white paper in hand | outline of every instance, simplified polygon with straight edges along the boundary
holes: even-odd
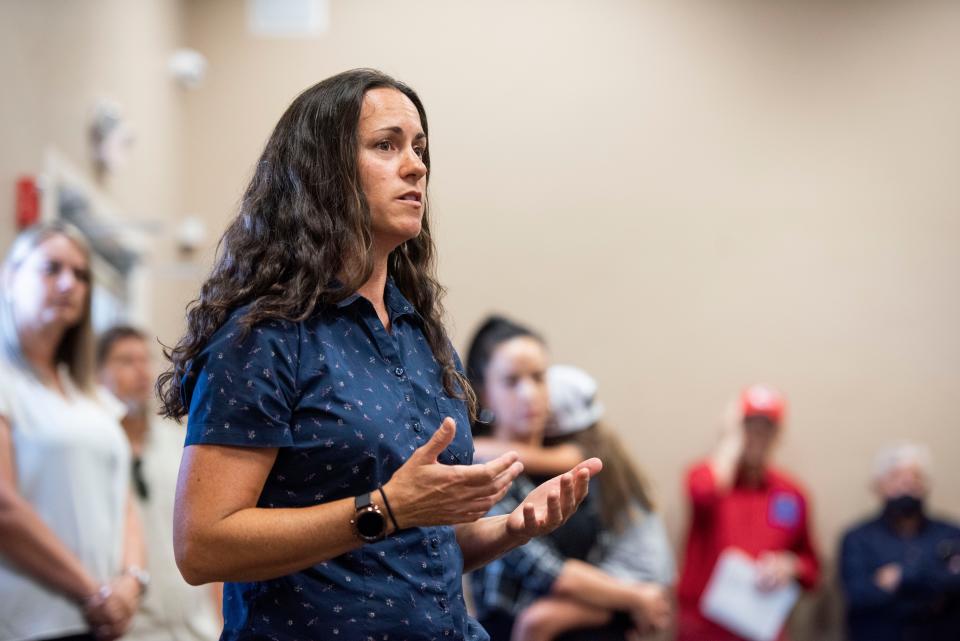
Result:
[[[720,556],[700,602],[700,610],[705,617],[737,634],[753,641],[772,641],[776,639],[790,612],[800,595],[800,589],[795,582],[771,591],[757,590],[757,563],[746,554],[736,549],[727,549]]]

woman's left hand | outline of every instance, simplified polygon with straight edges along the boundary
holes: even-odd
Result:
[[[522,503],[508,517],[506,527],[508,535],[524,543],[533,538],[547,534],[563,524],[577,509],[588,492],[590,478],[602,470],[602,462],[597,458],[592,458],[582,462],[570,471],[546,481],[529,494]]]

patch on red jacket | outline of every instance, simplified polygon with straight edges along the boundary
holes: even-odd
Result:
[[[797,496],[791,493],[781,492],[776,492],[771,497],[768,510],[768,517],[770,524],[776,527],[784,529],[790,529],[794,528],[799,524],[800,516],[800,505]]]

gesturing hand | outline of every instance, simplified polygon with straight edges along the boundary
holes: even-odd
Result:
[[[475,521],[486,514],[504,495],[513,481],[524,470],[515,452],[508,452],[486,463],[470,465],[449,465],[438,463],[438,457],[452,442],[456,432],[455,420],[447,417],[430,440],[414,452],[383,488],[394,511],[399,526],[403,528],[422,526],[450,525]]]
[[[570,471],[546,481],[529,494],[522,503],[509,516],[506,525],[508,535],[524,542],[532,538],[549,533],[565,522],[576,510],[588,491],[589,479],[602,470],[602,462],[597,458],[592,458],[580,463]]]

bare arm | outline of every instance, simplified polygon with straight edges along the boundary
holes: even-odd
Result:
[[[743,449],[744,438],[743,425],[743,416],[736,402],[731,402],[725,412],[720,439],[709,460],[709,464],[717,491],[723,493],[732,488]]]
[[[584,454],[576,444],[568,443],[547,447],[517,443],[506,442],[488,437],[479,437],[474,440],[475,450],[475,456],[482,460],[490,460],[509,451],[515,451],[519,455],[519,459],[527,473],[536,476],[544,476],[560,474],[573,468],[583,460]]]
[[[132,495],[128,493],[126,504],[126,511],[124,537],[123,568],[134,566],[145,568],[148,560],[146,554],[142,523]]]
[[[128,493],[126,503],[123,552],[122,559],[122,572],[111,581],[109,586],[114,605],[115,619],[108,625],[104,625],[98,628],[98,634],[102,637],[120,637],[127,631],[139,606],[143,591],[140,583],[127,569],[134,567],[146,569],[146,555],[141,521],[132,494]]]
[[[209,590],[210,597],[214,605],[214,610],[216,614],[218,625],[222,628],[224,624],[223,613],[223,583],[219,582],[216,582],[209,585]]]
[[[575,560],[567,560],[554,584],[550,595],[535,602],[518,617],[514,630],[514,638],[536,639],[550,639],[566,630],[601,625],[610,619],[611,614],[616,611],[626,611],[630,613],[638,630],[642,632],[664,629],[669,625],[671,618],[671,603],[668,591],[658,584],[624,582],[610,576],[591,565]]]
[[[205,445],[185,447],[179,476],[174,517],[174,544],[177,563],[186,581],[195,585],[216,581],[252,581],[272,578],[297,571],[359,547],[361,543],[348,526],[354,512],[352,500],[346,499],[306,508],[266,509],[255,507],[265,481],[277,456],[277,448],[260,449]],[[230,550],[230,554],[220,554],[221,550]]]
[[[538,599],[519,613],[515,620],[511,635],[511,641],[551,641],[565,632],[578,629],[606,625],[612,619],[612,611],[592,607],[564,598],[548,596]]]
[[[247,581],[264,580],[295,572],[361,547],[361,543],[349,523],[355,512],[353,497],[302,508],[256,508],[264,484],[277,456],[276,448],[247,448],[212,445],[192,445],[184,449],[175,507],[174,540],[177,563],[185,579],[193,585],[215,581]],[[483,465],[451,466],[437,463],[437,456],[451,443],[456,430],[453,420],[448,418],[428,443],[417,450],[384,487],[401,528],[431,525],[450,525],[477,520],[499,500],[522,468],[512,453]],[[371,499],[379,505],[382,498],[375,491]]]
[[[553,584],[552,595],[568,598],[583,604],[603,609],[632,611],[642,607],[641,593],[638,589],[639,584],[628,583],[614,578],[590,564],[574,559],[568,559],[564,564],[562,572]]]
[[[38,582],[78,603],[97,592],[99,585],[78,559],[42,520],[30,504],[19,493],[15,476],[12,436],[9,423],[0,416],[0,553],[22,572],[32,577]]]

